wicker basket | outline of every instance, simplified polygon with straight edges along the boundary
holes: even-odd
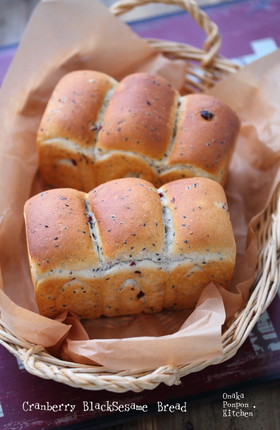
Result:
[[[22,339],[16,338],[0,319],[0,343],[15,356],[22,360],[27,371],[44,379],[51,379],[75,387],[91,390],[106,390],[118,392],[150,390],[156,388],[161,382],[170,385],[179,384],[181,378],[190,373],[199,371],[208,366],[220,363],[234,356],[249,334],[259,317],[273,300],[279,286],[280,270],[279,264],[280,236],[280,186],[275,191],[267,207],[263,211],[256,228],[259,252],[256,282],[253,286],[246,307],[237,315],[223,335],[222,341],[223,347],[223,358],[212,360],[206,360],[177,367],[163,366],[152,371],[114,372],[101,366],[82,365],[57,359],[46,352],[43,347],[31,344]],[[202,91],[212,86],[226,75],[237,70],[238,66],[219,56],[220,39],[217,27],[204,12],[200,10],[194,0],[166,0],[153,2],[178,5],[189,13],[206,32],[207,38],[203,50],[186,45],[164,41],[150,40],[148,42],[166,55],[171,57],[184,59],[188,65],[188,73],[186,77],[185,88],[187,92]],[[113,5],[111,10],[116,16],[124,13],[135,7],[151,2],[147,0],[124,0]]]

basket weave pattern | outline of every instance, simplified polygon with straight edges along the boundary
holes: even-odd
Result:
[[[210,365],[220,363],[234,356],[237,351],[246,339],[259,317],[273,300],[279,286],[280,280],[279,253],[280,249],[280,186],[275,191],[267,207],[261,216],[256,229],[259,254],[256,280],[246,306],[236,317],[222,336],[223,357],[213,360],[205,360],[176,367],[165,366],[149,371],[131,371],[114,372],[101,366],[92,366],[63,361],[48,354],[41,346],[31,344],[14,336],[0,318],[0,343],[9,351],[23,362],[27,371],[44,379],[51,379],[64,384],[89,390],[106,390],[118,392],[150,390],[156,388],[161,382],[170,385],[179,384],[182,377],[190,373],[199,371]],[[166,0],[153,2],[158,3],[175,4],[187,11],[206,32],[207,37],[203,50],[186,45],[166,41],[150,40],[148,42],[166,55],[183,59],[189,64],[185,86],[186,91],[202,91],[212,86],[225,75],[236,71],[238,67],[226,59],[219,57],[220,38],[217,27],[197,5],[193,0]],[[151,2],[144,0],[128,0],[115,3],[111,9],[112,13],[119,15],[128,11],[134,7]]]

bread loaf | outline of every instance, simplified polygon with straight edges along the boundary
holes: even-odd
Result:
[[[36,297],[40,312],[47,317],[53,317],[65,310],[69,310],[83,318],[94,318],[103,315],[109,316],[157,312],[163,309],[175,309],[191,308],[195,305],[204,287],[211,281],[227,288],[234,269],[236,248],[224,190],[220,184],[207,178],[189,178],[171,182],[157,189],[149,182],[136,178],[125,178],[107,182],[86,193],[72,189],[54,189],[38,194],[25,203],[25,218],[28,249]]]
[[[167,182],[186,177],[208,177],[224,185],[229,163],[239,129],[239,121],[232,109],[211,96],[203,94],[194,94],[181,97],[176,89],[163,78],[145,73],[138,73],[127,76],[119,83],[109,76],[99,72],[83,70],[71,72],[63,77],[54,90],[41,121],[37,138],[40,170],[45,183],[57,187],[71,187],[87,192],[96,186],[109,180],[125,177],[138,177],[149,181],[158,187]]]

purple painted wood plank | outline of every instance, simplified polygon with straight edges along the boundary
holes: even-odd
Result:
[[[227,58],[233,58],[238,57],[252,53],[251,41],[267,38],[273,38],[277,46],[280,46],[280,34],[279,30],[280,14],[280,2],[275,0],[252,0],[247,1],[228,3],[210,7],[204,9],[212,21],[218,25],[219,31],[222,38],[222,44],[220,53]],[[153,18],[148,20],[136,22],[132,26],[135,32],[144,38],[155,38],[185,43],[202,49],[206,36],[204,32],[193,19],[184,12],[179,12],[167,18]]]

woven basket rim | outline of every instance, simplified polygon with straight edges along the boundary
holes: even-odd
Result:
[[[0,317],[0,343],[12,354],[22,361],[25,368],[28,372],[44,379],[51,379],[73,387],[94,391],[99,390],[106,390],[119,393],[128,391],[139,392],[143,390],[152,390],[162,383],[170,386],[180,384],[181,378],[191,373],[200,371],[208,366],[221,363],[233,357],[237,351],[244,342],[261,314],[265,311],[277,293],[280,281],[279,253],[280,247],[280,185],[275,190],[267,206],[260,216],[256,232],[259,246],[259,256],[257,276],[247,303],[243,310],[236,316],[222,336],[223,355],[211,360],[205,360],[176,367],[166,365],[156,369],[141,369],[133,371],[115,372],[102,366],[80,364],[61,360],[50,355],[42,346],[32,344],[13,335]],[[188,62],[189,67],[185,85],[185,91],[204,91],[229,74],[235,72],[240,67],[227,59],[219,56],[217,46],[219,47],[219,35],[213,33],[217,27],[211,25],[194,0],[165,0],[161,1],[135,0],[122,0],[111,7],[112,14],[119,15],[130,8],[148,3],[157,3],[176,4],[190,12],[209,34],[213,34],[207,41],[203,50],[181,43],[151,39],[146,39],[151,46],[160,51],[165,55],[183,59]],[[217,44],[212,50],[211,43]]]
[[[70,386],[91,390],[106,390],[116,392],[125,392],[130,391],[137,392],[148,389],[154,389],[161,383],[172,385],[180,384],[181,378],[188,374],[199,371],[210,365],[219,364],[233,357],[244,342],[260,316],[267,308],[277,293],[280,281],[279,251],[280,247],[280,184],[276,188],[268,205],[260,216],[256,232],[259,245],[259,251],[258,273],[255,283],[252,287],[252,291],[245,307],[236,316],[222,337],[223,356],[210,360],[205,360],[176,367],[166,365],[155,369],[142,369],[131,371],[114,372],[102,366],[86,365],[60,360],[47,353],[42,346],[29,343],[23,339],[19,339],[13,336],[0,318],[0,342],[5,348],[22,361],[26,370],[31,373],[45,379],[52,379]]]

